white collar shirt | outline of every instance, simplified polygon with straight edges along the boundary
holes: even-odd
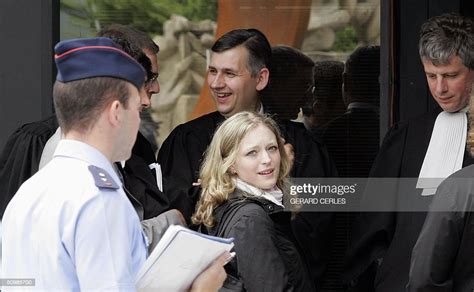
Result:
[[[61,140],[50,163],[23,184],[6,209],[2,224],[3,232],[2,250],[3,258],[2,269],[4,278],[35,279],[33,291],[135,291],[135,278],[147,255],[146,240],[142,231],[138,216],[121,187],[121,183],[108,160],[101,152],[89,145],[78,141],[68,140]],[[99,187],[96,178],[89,168],[90,164],[106,172],[106,178],[113,183],[115,188]]]

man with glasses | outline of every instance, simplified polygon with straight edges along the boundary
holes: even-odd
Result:
[[[169,209],[167,197],[162,194],[162,183],[160,167],[156,161],[155,149],[147,138],[141,133],[144,129],[140,128],[130,159],[117,166],[123,177],[124,183],[130,196],[134,197],[135,205],[141,219],[149,219],[159,215]],[[106,27],[97,34],[100,36],[109,37],[139,62],[144,58],[139,54],[144,54],[145,62],[149,61],[150,65],[145,83],[145,93],[142,92],[142,105],[145,111],[151,107],[151,95],[159,93],[160,87],[157,79],[159,75],[158,70],[157,53],[159,52],[159,48],[151,39],[148,35],[131,27],[117,24],[113,24]],[[144,117],[142,112],[142,125],[147,116]]]

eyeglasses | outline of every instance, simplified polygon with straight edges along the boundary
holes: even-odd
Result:
[[[151,74],[149,75],[151,75],[146,82],[146,84],[150,84],[158,80],[156,79],[159,77],[159,73],[151,72]]]

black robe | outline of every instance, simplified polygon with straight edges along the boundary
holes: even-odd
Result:
[[[149,165],[156,162],[156,157],[151,144],[139,131],[133,148],[131,157],[126,161],[125,166],[121,173],[123,177],[125,189],[128,196],[138,213],[141,220],[150,219],[170,209],[168,197],[163,194],[159,189],[156,182],[156,176],[155,171],[150,169]]]
[[[474,179],[474,166],[471,165],[455,173],[448,178],[439,186],[433,201],[426,219],[417,242],[413,250],[412,254],[408,292],[446,292],[450,291],[463,292],[474,292]]]
[[[8,204],[23,182],[25,181],[38,171],[39,164],[44,147],[49,138],[53,135],[58,127],[58,123],[55,115],[43,120],[26,124],[17,129],[8,139],[0,156],[0,218],[1,218]]]
[[[360,214],[354,225],[352,233],[353,238],[348,254],[345,281],[351,286],[354,291],[367,291],[394,292],[405,291],[408,281],[411,253],[426,217],[426,212],[368,212]],[[373,177],[400,178],[418,178],[429,144],[435,121],[442,109],[438,108],[413,120],[395,125],[386,136],[369,175]],[[421,190],[415,190],[415,179],[412,185],[403,185],[386,191],[385,197],[391,198],[395,209],[397,204],[405,206],[417,201],[416,205],[429,205],[433,196],[421,196]],[[472,164],[473,160],[466,151],[463,165]]]
[[[379,148],[379,115],[375,108],[359,108],[355,107],[349,109],[342,115],[332,120],[319,130],[319,132],[328,151],[335,163],[338,173],[340,177],[355,178],[359,178],[368,177],[372,165]],[[325,277],[323,284],[323,289],[330,291],[344,291],[342,280],[343,265],[344,259],[351,237],[351,233],[352,225],[357,214],[356,212],[337,212],[335,215],[334,239],[331,250],[331,257],[328,263],[328,274],[331,277]],[[318,131],[314,133],[318,136]]]
[[[172,207],[182,211],[188,223],[201,193],[199,187],[193,187],[192,183],[197,181],[201,163],[203,159],[204,153],[211,141],[215,131],[220,123],[224,122],[224,117],[218,112],[213,112],[181,125],[175,128],[164,142],[159,152],[158,159],[163,171],[165,193],[169,198]],[[319,286],[322,276],[325,271],[332,239],[333,213],[300,212],[293,221],[294,232],[298,242],[305,254],[308,264],[311,268],[314,282]],[[293,145],[295,153],[294,166],[290,173],[290,177],[337,177],[337,171],[324,146],[307,132],[302,124],[289,121],[276,120],[286,142]]]
[[[365,108],[352,108],[342,115],[334,119],[324,126],[322,137],[323,141],[335,163],[340,177],[368,177],[372,165],[379,148],[379,116],[375,109]]]

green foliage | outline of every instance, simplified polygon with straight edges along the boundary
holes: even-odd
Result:
[[[196,21],[202,20],[209,19],[216,21],[217,19],[217,0],[157,0],[160,2],[167,3],[168,8],[171,13],[182,15],[191,20]]]
[[[118,23],[126,25],[130,25],[140,30],[153,34],[161,34],[163,30],[163,23],[170,18],[172,14],[182,15],[191,20],[196,21],[206,19],[216,20],[217,14],[217,0],[61,0],[61,8],[65,13],[69,15],[74,24],[80,26],[86,26],[98,30],[110,23]]]
[[[333,45],[332,50],[332,51],[345,52],[349,52],[353,51],[356,47],[358,43],[358,41],[356,33],[354,29],[350,24],[349,26],[347,26],[343,29],[337,32],[336,33],[336,39]]]

